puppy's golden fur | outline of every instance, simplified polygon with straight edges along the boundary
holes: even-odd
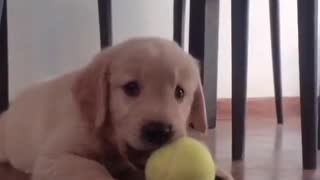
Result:
[[[203,94],[198,70],[195,60],[176,45],[170,41],[157,38],[135,38],[101,51],[87,66],[57,78],[31,86],[18,96],[11,104],[9,110],[2,114],[0,124],[0,162],[9,162],[13,166],[18,169],[32,174],[32,180],[84,180],[143,179],[143,166],[150,153],[158,147],[143,141],[141,137],[141,129],[143,125],[153,120],[159,120],[172,125],[174,132],[171,141],[187,134],[188,124],[192,123],[195,129],[205,133],[207,129],[207,122]],[[140,85],[141,91],[138,96],[130,97],[124,92],[124,87],[127,83],[135,81]],[[184,89],[184,98],[178,99],[174,96],[177,87]],[[229,175],[219,170],[217,174],[230,179]]]

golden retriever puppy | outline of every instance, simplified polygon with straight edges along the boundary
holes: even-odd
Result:
[[[14,167],[25,172],[32,173],[32,180],[103,180],[144,179],[143,171],[145,163],[151,152],[163,145],[187,134],[187,127],[191,122],[195,129],[205,133],[207,129],[206,113],[198,69],[195,60],[176,45],[170,41],[157,38],[135,38],[103,50],[86,66],[73,72],[51,80],[34,85],[27,89],[12,102],[10,108],[1,116],[0,125],[0,162],[8,162]],[[229,176],[218,171],[224,178]]]

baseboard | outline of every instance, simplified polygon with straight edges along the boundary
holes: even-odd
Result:
[[[262,98],[248,98],[247,103],[247,117],[250,118],[257,118],[255,117],[264,118],[276,118],[275,103],[275,102],[274,98],[270,97],[264,97]],[[284,97],[283,100],[283,113],[284,117],[299,117],[300,113],[300,101],[299,97]],[[231,103],[231,99],[225,98],[227,99],[218,99],[217,104],[217,119],[220,120],[230,120],[231,118],[231,110],[232,112]]]

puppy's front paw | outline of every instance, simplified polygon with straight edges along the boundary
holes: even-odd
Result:
[[[139,171],[131,170],[133,171],[129,171],[123,172],[119,177],[118,175],[117,180],[145,180],[145,176],[143,171]]]
[[[235,179],[231,176],[224,176],[226,177],[219,176],[217,175],[215,179],[216,180],[233,180]]]
[[[224,171],[219,168],[218,168],[216,173],[216,177],[215,180],[234,180],[234,179],[231,174],[226,172],[227,171]]]

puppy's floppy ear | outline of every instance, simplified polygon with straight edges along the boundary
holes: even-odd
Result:
[[[205,134],[206,133],[208,128],[207,119],[206,107],[205,102],[203,90],[200,80],[199,81],[198,86],[194,95],[193,104],[192,102],[191,110],[189,118],[189,122],[190,122],[192,127],[197,130]]]
[[[191,123],[190,126],[194,129],[206,134],[208,127],[207,117],[205,99],[201,81],[200,76],[200,69],[201,69],[200,65],[200,61],[193,57],[192,56],[193,61],[191,61],[195,64],[193,64],[196,69],[198,75],[197,82],[197,88],[194,94],[193,103],[192,101],[191,111],[189,117],[189,123]]]
[[[103,54],[99,54],[92,62],[79,72],[78,76],[72,88],[72,92],[76,102],[78,103],[81,112],[84,119],[89,121],[93,123],[95,127],[100,127],[106,118],[108,120],[109,112],[109,72],[110,60],[106,55],[104,58]]]

